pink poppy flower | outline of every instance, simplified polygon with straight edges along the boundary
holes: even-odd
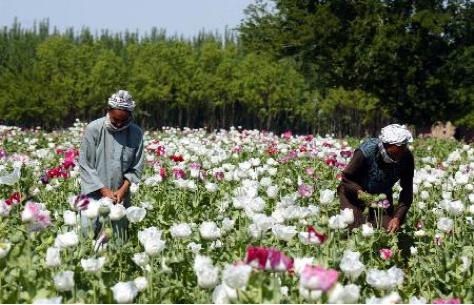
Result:
[[[384,248],[379,250],[380,256],[383,260],[388,260],[393,256],[393,252],[392,250],[387,248]]]
[[[276,249],[272,248],[260,247],[248,247],[245,262],[257,268],[264,270],[280,271],[281,272],[286,271],[290,271],[293,267],[293,259],[286,256],[280,251]]]
[[[292,135],[292,133],[289,129],[288,131],[284,132],[282,135],[283,138],[287,140],[291,139]]]
[[[224,180],[224,172],[220,171],[218,171],[214,173],[214,178],[215,176],[216,180],[220,181]]]
[[[183,156],[179,155],[174,155],[170,157],[171,160],[177,163],[181,162],[185,161],[184,160]]]
[[[306,265],[303,270],[301,274],[300,280],[302,285],[307,289],[314,290],[321,290],[325,292],[329,290],[334,286],[337,281],[340,273],[333,269],[326,269],[322,267],[318,266],[310,265]]]
[[[319,244],[323,244],[326,241],[327,237],[327,236],[321,233],[317,232],[313,226],[308,226],[307,230],[308,232],[309,237],[313,237],[313,236],[317,238],[320,242]]]
[[[315,171],[315,169],[311,167],[307,167],[305,170],[305,173],[310,176],[314,175]]]
[[[161,167],[159,171],[161,177],[164,179],[168,176],[166,169],[167,168]]]
[[[336,159],[329,158],[325,160],[325,162],[328,166],[332,167],[336,165],[337,162]]]
[[[67,170],[75,167],[76,166],[75,161],[75,157],[79,155],[79,153],[77,150],[73,149],[69,149],[67,150],[62,152],[61,154],[64,154],[64,160],[62,164],[62,167]]]
[[[46,228],[52,224],[49,211],[41,210],[37,215],[35,221],[36,222],[32,224],[30,228],[31,231],[40,231]]]
[[[238,146],[234,146],[236,147],[233,147],[232,151],[233,153],[237,153],[237,154],[241,152],[242,151],[242,147]]]
[[[73,209],[78,211],[85,210],[87,209],[90,202],[90,201],[87,195],[83,194],[79,194],[81,195],[76,196],[72,205],[72,207]]]
[[[21,194],[18,192],[14,192],[9,198],[5,200],[5,204],[11,206],[9,205],[15,204],[19,204],[21,200]]]
[[[158,157],[161,156],[165,155],[165,153],[166,151],[164,146],[160,146],[156,148],[155,153]]]
[[[6,151],[2,149],[0,149],[0,159],[6,159],[7,155]]]
[[[38,215],[39,211],[40,213],[41,208],[39,204],[32,202],[27,202],[25,206],[23,212],[22,210],[21,217],[23,222],[31,222],[35,220]]]
[[[269,145],[266,150],[266,153],[270,155],[275,155],[279,153],[279,150],[277,149],[277,145],[278,144],[274,143],[270,145]]]
[[[307,184],[301,184],[298,189],[298,192],[300,196],[307,198],[312,196],[314,190],[312,186]]]
[[[194,162],[189,165],[190,169],[197,170],[199,170],[201,167],[202,166],[198,163]]]
[[[342,150],[341,152],[340,150],[340,155],[344,158],[350,158],[352,155],[352,151],[348,150]]]
[[[42,207],[40,204],[30,201],[26,203],[26,204],[21,214],[21,218],[23,222],[29,223],[31,231],[39,231],[51,225],[50,212]]]
[[[184,171],[185,170],[183,170],[179,168],[173,168],[172,172],[173,172],[175,179],[185,179],[186,175]]]
[[[380,201],[376,204],[381,208],[386,209],[390,207],[390,202],[386,199],[382,201]]]
[[[432,301],[432,304],[460,304],[461,302],[462,301],[458,298],[456,298],[446,299],[439,298]]]

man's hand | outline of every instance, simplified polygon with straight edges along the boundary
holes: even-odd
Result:
[[[122,188],[121,188],[115,192],[114,191],[114,195],[115,195],[117,199],[117,203],[120,203],[121,204],[126,195],[127,191]]]
[[[122,203],[122,202],[126,195],[128,191],[131,184],[128,180],[125,179],[122,185],[114,194],[116,196],[117,200],[118,203]]]
[[[100,189],[100,193],[102,197],[107,197],[113,200],[114,202],[117,201],[117,198],[114,192],[108,188],[107,188],[103,187],[105,188]]]
[[[397,231],[400,227],[400,220],[398,218],[394,217],[395,218],[391,219],[388,225],[387,231],[390,233],[393,233]]]

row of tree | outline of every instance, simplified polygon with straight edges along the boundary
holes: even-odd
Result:
[[[419,126],[430,126],[433,122],[450,120],[461,126],[474,128],[474,1],[470,0],[278,0],[267,1],[259,0],[247,8],[246,17],[240,28],[240,38],[244,49],[248,52],[266,53],[276,60],[290,58],[295,61],[299,71],[311,87],[324,96],[328,96],[335,87],[351,92],[358,89],[376,99],[372,105],[396,120]],[[369,116],[364,119],[372,120]]]
[[[38,28],[23,29],[17,23],[0,31],[0,120],[6,123],[24,126],[42,126],[49,128],[68,126],[77,118],[89,121],[103,114],[109,96],[118,89],[128,89],[138,104],[135,119],[146,128],[165,125],[197,127],[205,125],[211,128],[217,128],[241,125],[250,128],[281,129],[296,126],[303,129],[312,128],[299,119],[302,106],[312,100],[309,88],[291,60],[276,61],[263,55],[242,52],[237,40],[229,34],[223,37],[203,33],[192,40],[166,36],[163,31],[153,30],[150,35],[139,37],[137,33],[91,35],[87,28],[76,34],[72,29],[62,33],[55,31],[51,33],[47,22],[42,22]]]
[[[474,127],[474,94],[473,83],[474,53],[473,36],[474,10],[471,1],[388,1],[372,0],[350,1],[283,0],[259,1],[247,8],[246,16],[236,35],[226,31],[223,36],[205,32],[192,39],[167,36],[163,30],[153,29],[147,36],[129,32],[113,34],[106,31],[93,35],[87,28],[77,32],[71,29],[61,33],[44,21],[29,29],[22,28],[18,22],[0,30],[0,123],[33,126],[41,125],[49,129],[68,126],[77,118],[88,121],[103,115],[108,95],[119,89],[128,89],[138,104],[135,118],[144,128],[157,128],[163,125],[220,128],[241,125],[245,127],[280,131],[291,129],[300,132],[333,132],[339,135],[359,136],[377,131],[380,126],[389,122],[402,122],[424,127],[438,120],[451,120],[462,126]]]

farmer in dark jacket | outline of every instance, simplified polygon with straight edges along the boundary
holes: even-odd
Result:
[[[399,229],[405,218],[412,202],[413,196],[414,158],[406,144],[413,142],[413,138],[409,130],[403,125],[393,124],[382,128],[379,138],[371,138],[364,142],[356,149],[350,162],[342,173],[342,180],[338,188],[338,195],[340,199],[341,209],[348,208],[352,209],[354,213],[354,222],[350,228],[361,226],[366,220],[363,214],[367,204],[363,199],[368,194],[385,194],[389,203],[388,208],[383,210],[382,225],[388,232],[393,233]],[[401,190],[398,202],[398,207],[394,209],[393,202],[392,189],[396,181],[400,181]],[[369,208],[368,222],[375,223],[376,214],[374,208]]]

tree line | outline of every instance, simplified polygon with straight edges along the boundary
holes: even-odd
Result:
[[[363,0],[359,1],[259,0],[246,9],[244,18],[237,32],[213,33],[202,32],[192,39],[166,35],[165,31],[155,28],[143,35],[134,32],[112,33],[108,31],[92,34],[89,29],[59,31],[50,27],[48,21],[42,21],[32,28],[23,28],[16,20],[12,26],[0,29],[0,123],[30,127],[38,125],[48,129],[70,126],[76,118],[89,121],[103,115],[107,99],[115,90],[124,89],[131,91],[138,105],[133,117],[145,128],[158,128],[162,125],[219,128],[234,126],[272,130],[279,132],[289,129],[303,133],[332,133],[357,136],[376,132],[380,126],[389,122],[401,122],[423,127],[439,120],[448,120],[468,128],[474,127],[473,54],[473,4],[469,1],[395,1]]]
[[[299,107],[310,100],[309,89],[304,79],[290,59],[276,61],[264,55],[253,53],[244,53],[236,37],[229,33],[222,37],[217,34],[203,32],[193,39],[187,40],[180,37],[167,37],[163,30],[153,29],[150,34],[139,37],[138,33],[112,34],[106,31],[93,36],[87,28],[77,33],[72,28],[62,33],[56,30],[51,31],[48,22],[41,22],[38,27],[24,29],[17,23],[0,31],[0,113],[2,122],[28,127],[38,125],[50,129],[70,125],[76,118],[89,121],[103,114],[109,96],[118,89],[125,89],[130,91],[137,103],[134,118],[145,128],[156,128],[164,125],[197,127],[205,125],[211,128],[224,128],[240,125],[250,128],[272,129],[289,128],[295,125],[305,129],[304,122],[298,122]]]
[[[380,114],[372,115],[371,109],[377,108],[390,120],[408,123],[420,128],[428,126],[437,121],[450,121],[465,128],[474,128],[474,1],[470,0],[303,0],[277,0],[267,1],[259,0],[247,8],[245,19],[240,28],[240,38],[243,48],[250,52],[264,52],[276,60],[292,58],[311,88],[332,101],[326,107],[318,106],[319,111],[324,113],[325,118],[339,124],[354,118],[350,106],[362,117],[354,116],[359,121],[376,121]],[[369,97],[369,103],[354,97],[355,91]],[[343,90],[334,92],[335,87]]]

